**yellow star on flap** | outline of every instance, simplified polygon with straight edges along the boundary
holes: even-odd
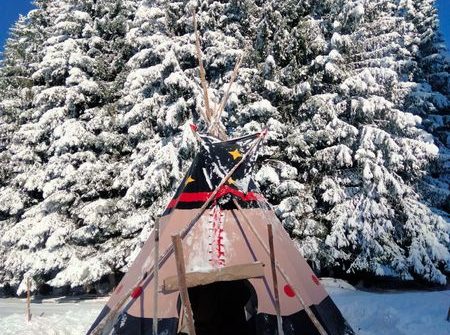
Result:
[[[185,184],[185,186],[189,184],[190,183],[195,181],[195,179],[194,179],[190,176],[186,179]]]
[[[231,184],[235,184],[236,182],[231,176],[228,180],[228,183]]]
[[[233,150],[235,151],[229,151],[229,154],[232,155],[233,159],[234,160],[235,160],[240,157],[242,157],[242,155],[238,150],[238,149]]]

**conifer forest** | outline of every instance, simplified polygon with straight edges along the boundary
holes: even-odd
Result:
[[[447,285],[450,272],[450,59],[441,35],[434,0],[229,0],[194,0],[174,1],[152,0],[35,0],[35,9],[19,19],[11,29],[0,64],[0,295],[22,294],[26,289],[25,278],[32,278],[32,290],[45,290],[59,294],[109,291],[112,279],[125,273],[189,167],[199,146],[189,125],[196,124],[202,132],[203,95],[196,53],[193,14],[197,19],[211,103],[218,106],[230,80],[237,58],[244,57],[220,121],[231,138],[267,129],[267,138],[259,153],[254,178],[299,249],[317,273],[346,278],[392,278],[400,282],[413,280],[428,285]]]

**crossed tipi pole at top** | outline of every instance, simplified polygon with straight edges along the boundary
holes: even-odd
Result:
[[[227,102],[232,85],[236,79],[243,60],[243,54],[240,55],[236,63],[227,88],[217,109],[212,109],[210,104],[208,88],[208,84],[206,78],[206,72],[203,63],[199,32],[197,26],[196,13],[193,9],[193,23],[196,42],[195,41],[197,57],[199,65],[199,69],[201,84],[203,92],[204,108],[201,113],[205,122],[207,125],[207,133],[208,133],[222,140],[226,140],[227,138],[226,130],[221,122],[221,116],[225,108],[226,102]]]

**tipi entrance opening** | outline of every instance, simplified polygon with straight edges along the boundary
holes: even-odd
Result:
[[[214,282],[210,284],[192,287],[188,289],[189,297],[192,307],[196,333],[198,335],[256,335],[255,325],[254,327],[257,307],[257,299],[255,290],[248,280],[236,280],[234,281],[224,281]]]

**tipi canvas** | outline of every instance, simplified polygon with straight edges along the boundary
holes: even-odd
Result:
[[[156,328],[158,334],[172,334],[187,333],[185,305],[181,300],[172,236],[179,234],[182,241],[187,284],[196,334],[297,334],[301,335],[324,334],[335,335],[354,334],[321,284],[297,249],[273,211],[258,191],[250,176],[258,148],[264,137],[263,132],[236,139],[221,141],[211,136],[198,136],[200,149],[184,179],[160,219],[160,230],[152,233],[127,273],[90,329],[88,334],[153,334]],[[273,231],[273,240],[269,235],[269,225]],[[157,328],[154,323],[157,307]],[[155,286],[155,274],[159,280]]]

